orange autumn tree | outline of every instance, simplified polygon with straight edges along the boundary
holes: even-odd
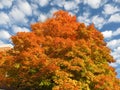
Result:
[[[31,26],[31,32],[20,32],[16,34],[17,35],[11,37],[14,45],[14,48],[6,52],[1,52],[0,57],[0,88],[6,88],[14,90],[120,90],[120,82],[118,78],[116,78],[116,73],[114,68],[108,65],[111,63],[115,61],[111,55],[110,54],[110,50],[106,47],[106,43],[104,41],[103,35],[97,30],[96,29],[93,24],[89,26],[86,26],[82,23],[77,22],[76,17],[70,15],[66,12],[61,10],[55,13],[54,13],[53,17],[49,19],[42,23],[43,22],[38,22],[32,25]]]

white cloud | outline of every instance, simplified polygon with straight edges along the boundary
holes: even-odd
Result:
[[[72,1],[66,1],[64,4],[65,11],[66,10],[73,10],[78,9],[78,7],[76,3]]]
[[[98,15],[94,16],[93,16],[91,20],[95,25],[97,27],[100,29],[101,29],[106,22],[104,18],[103,17],[99,17]]]
[[[79,17],[77,18],[79,22],[86,23],[84,24],[88,25],[90,24],[90,20],[86,17],[81,16],[77,16]]]
[[[111,38],[112,36],[112,31],[110,29],[109,31],[107,30],[103,32],[102,33],[105,39],[106,38]]]
[[[87,25],[91,24],[90,23],[90,18],[89,20],[90,12],[84,12],[82,16],[78,16],[77,19],[78,21],[86,24]]]
[[[117,30],[113,32],[113,36],[115,36],[120,35],[120,28],[117,29]]]
[[[16,7],[13,7],[11,12],[9,14],[12,20],[10,21],[13,22],[17,23],[18,22],[23,23],[27,23],[28,21],[26,17],[25,18],[25,14]]]
[[[38,0],[38,4],[42,7],[46,6],[47,5],[48,5],[50,0]]]
[[[101,13],[106,14],[113,14],[118,11],[120,11],[120,10],[116,5],[114,8],[114,6],[110,4],[106,4],[104,7],[104,11]]]
[[[21,27],[17,26],[14,25],[12,28],[14,33],[21,32],[29,32],[30,30],[29,29],[25,27]]]
[[[10,21],[9,17],[6,13],[2,12],[0,14],[0,25],[8,24]]]
[[[112,0],[115,2],[120,3],[120,0]]]
[[[118,47],[120,46],[120,39],[114,39],[116,40],[112,40],[108,42],[107,41],[107,46],[113,50]]]
[[[115,14],[111,15],[111,16],[108,21],[109,22],[120,22],[120,13]]]
[[[12,5],[13,0],[0,0],[0,9],[6,8],[10,8]]]
[[[39,6],[36,4],[31,3],[33,4],[31,4],[32,12],[33,16],[39,16],[39,9],[38,11]]]
[[[25,1],[18,0],[18,5],[17,5],[20,10],[26,15],[32,15],[32,9],[29,3]]]
[[[110,30],[107,30],[103,32],[102,33],[105,39],[106,38],[110,38],[114,36],[120,35],[120,28],[118,28],[118,29],[114,31]]]
[[[84,4],[88,4],[91,8],[96,9],[100,7],[105,3],[106,3],[107,0],[93,0],[95,1],[91,0],[84,0]]]
[[[43,22],[49,17],[45,14],[43,14],[41,13],[38,18],[38,21]]]
[[[8,39],[12,36],[7,32],[9,31],[4,30],[0,30],[0,39]]]
[[[63,6],[65,2],[65,0],[61,1],[62,0],[51,0],[53,1],[49,4],[53,6],[56,5],[60,7],[64,7]]]

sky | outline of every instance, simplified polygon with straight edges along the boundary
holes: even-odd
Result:
[[[63,10],[68,11],[71,15],[75,15],[77,16],[77,20],[78,22],[82,22],[86,24],[86,26],[92,24],[90,23],[94,23],[96,28],[103,34],[104,38],[107,43],[107,48],[108,46],[111,50],[111,53],[110,53],[116,61],[115,63],[111,63],[110,65],[116,68],[116,72],[119,74],[116,76],[120,78],[120,0],[0,0],[0,47],[5,46],[3,45],[8,45],[12,46],[11,43],[10,37],[18,32],[29,32],[30,30],[30,24],[37,22],[43,22],[48,18],[52,17],[53,13],[59,10]]]

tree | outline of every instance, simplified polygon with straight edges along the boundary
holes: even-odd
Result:
[[[100,31],[96,30],[93,23],[89,26],[85,26],[84,23],[81,23],[77,22],[76,17],[70,15],[66,12],[61,10],[53,14],[55,15],[51,18],[50,18],[44,22],[38,22],[36,23],[31,25],[31,32],[20,32],[15,35],[11,37],[13,42],[14,46],[11,50],[5,52],[1,52],[0,57],[0,87],[4,86],[8,88],[12,88],[14,90],[50,90],[120,90],[120,80],[116,77],[116,73],[114,68],[108,64],[116,61],[113,58],[110,54],[110,49],[106,47],[103,36]]]

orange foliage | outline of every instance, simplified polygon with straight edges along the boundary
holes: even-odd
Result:
[[[91,26],[86,26],[82,23],[77,22],[76,17],[74,16],[69,15],[69,13],[61,10],[52,15],[54,16],[43,23],[39,22],[32,25],[31,26],[32,31],[30,32],[20,32],[16,34],[17,35],[11,37],[14,45],[14,48],[6,52],[4,52],[0,53],[0,85],[1,89],[4,86],[10,89],[11,88],[14,90],[29,90],[33,89],[34,90],[120,90],[120,82],[118,78],[116,78],[116,73],[113,67],[109,66],[109,62],[110,63],[115,61],[110,54],[110,50],[106,47],[106,42],[105,44],[103,36],[99,31],[95,29],[94,24],[90,25]]]

